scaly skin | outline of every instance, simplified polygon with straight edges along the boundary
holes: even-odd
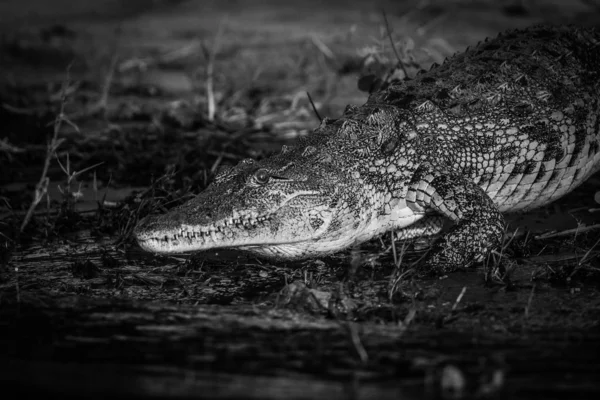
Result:
[[[297,144],[259,162],[246,160],[217,176],[214,183],[194,199],[164,215],[150,216],[139,223],[134,233],[143,249],[161,253],[192,251],[234,246],[259,255],[285,259],[313,257],[336,252],[391,230],[399,230],[402,239],[439,232],[445,217],[454,224],[436,244],[424,266],[439,272],[468,266],[500,245],[504,225],[503,212],[524,211],[547,204],[572,190],[599,169],[600,81],[600,33],[588,28],[538,26],[508,33],[482,43],[409,80],[385,82],[362,107],[349,106],[340,119],[324,119],[317,129]]]

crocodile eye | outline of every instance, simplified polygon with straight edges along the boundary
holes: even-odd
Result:
[[[260,184],[265,184],[269,181],[270,177],[270,176],[269,172],[265,169],[260,168],[256,171],[254,175],[256,182]]]

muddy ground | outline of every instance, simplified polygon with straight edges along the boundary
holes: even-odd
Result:
[[[347,103],[362,104],[368,95],[357,86],[360,77],[383,74],[395,61],[381,10],[385,10],[392,38],[410,74],[501,31],[543,22],[595,25],[600,19],[600,4],[590,1],[306,1],[296,4],[272,1],[53,1],[11,0],[0,3],[0,381],[4,392],[87,397],[331,398],[579,398],[600,396],[598,351],[600,342],[600,283],[598,175],[561,201],[534,213],[512,217],[503,255],[468,271],[427,279],[411,275],[412,266],[427,249],[428,242],[393,243],[388,236],[325,259],[273,264],[231,250],[178,256],[155,256],[142,252],[132,239],[131,230],[139,218],[180,204],[208,185],[219,166],[233,164],[245,157],[260,158],[312,130],[319,123],[305,92],[309,92],[320,116],[338,116]]]

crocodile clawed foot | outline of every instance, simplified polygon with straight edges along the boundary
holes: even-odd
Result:
[[[421,278],[429,278],[447,274],[461,268],[458,266],[448,262],[440,257],[431,257],[416,267],[416,275]]]

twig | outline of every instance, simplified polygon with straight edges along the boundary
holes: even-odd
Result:
[[[388,292],[388,300],[391,304],[393,297],[393,296],[396,292],[398,285],[405,277],[410,275],[414,273],[414,270],[415,269],[411,268],[404,271],[395,278]]]
[[[5,139],[0,139],[0,153],[2,153],[6,155],[10,162],[11,160],[12,162],[12,154],[22,153],[26,151],[25,149],[12,145],[8,140],[8,138],[3,138]]]
[[[571,253],[562,253],[543,255],[538,255],[525,258],[524,260],[529,263],[542,264],[547,264],[552,263],[563,262],[572,260],[576,260],[580,258],[580,254],[573,252]],[[590,251],[589,255],[595,256],[600,254],[600,250],[592,253]],[[543,249],[542,251],[539,253],[543,253]],[[581,263],[581,261],[578,262]]]
[[[535,236],[535,239],[545,239],[554,237],[565,236],[573,234],[577,234],[600,228],[600,224],[596,224],[594,225],[586,226],[574,228],[557,232],[552,232],[545,234]]]
[[[216,36],[215,36],[211,50],[208,54],[206,76],[206,84],[207,104],[208,108],[207,113],[207,120],[213,122],[216,112],[216,108],[214,90],[214,66],[216,57],[220,44],[224,29],[224,22],[226,19],[225,17],[219,24]]]
[[[315,114],[319,122],[322,121],[322,118],[319,113],[315,105],[309,92],[306,92],[306,94],[312,107]]]
[[[331,60],[335,60],[335,56],[331,50],[323,43],[317,35],[313,34],[311,37],[313,43],[322,54],[327,58]]]
[[[6,103],[2,103],[2,108],[11,113],[19,115],[34,115],[39,111],[35,109],[24,108],[20,108]]]
[[[73,121],[92,116],[100,115],[105,118],[108,107],[108,101],[115,73],[118,68],[119,51],[118,53],[119,40],[121,36],[121,27],[119,26],[116,33],[110,62],[104,80],[99,97],[96,102],[93,103],[81,111],[71,114],[70,117]]]
[[[47,189],[49,184],[49,178],[46,177],[48,168],[46,165],[50,163],[48,161],[44,166],[44,168],[40,180],[36,186],[33,200],[29,208],[21,225],[20,229],[20,233],[22,233],[29,222],[37,206],[40,202],[45,194],[47,193]],[[48,152],[54,151],[57,148],[50,143],[48,146]],[[49,157],[46,158],[49,160]]]
[[[17,146],[11,144],[8,140],[8,138],[4,138],[0,139],[0,151],[1,151],[10,155],[12,153],[22,153],[26,151],[25,149],[17,147]]]
[[[397,255],[394,238],[393,232],[391,232],[392,246],[392,250],[394,259],[395,269],[394,275],[399,271],[408,246],[406,241],[403,241],[402,247],[399,256]],[[397,289],[398,285],[405,277],[413,272],[413,270],[409,268],[404,271],[394,278],[390,286],[388,294],[388,298],[391,303],[393,296]]]
[[[398,63],[402,63],[401,59],[396,49],[391,35],[391,31],[387,17],[385,10],[382,10],[382,14],[386,28],[386,32],[390,42],[393,51],[395,55],[398,62]]]
[[[220,163],[222,162],[223,158],[224,151],[221,151],[213,164],[210,169],[211,174],[213,174],[214,175],[219,167]]]
[[[403,240],[401,250],[397,261],[396,268],[398,268],[399,269],[402,263],[408,247],[408,242]],[[393,244],[395,248],[395,241]]]
[[[488,274],[493,273],[493,277],[499,278],[497,279],[502,282],[508,275],[511,270],[507,269],[503,277],[498,277],[498,271],[497,267],[499,263],[501,263],[504,256],[504,253],[508,247],[517,236],[519,231],[518,226],[513,233],[509,238],[506,233],[506,227],[503,237],[503,242],[499,252],[495,250],[491,252],[490,256],[486,260],[485,264],[486,272],[486,282],[488,278]],[[490,268],[490,259],[492,259],[493,265],[494,268]]]
[[[586,258],[590,255],[592,251],[600,242],[600,236],[593,246],[589,249],[578,263],[580,265],[584,262]]]
[[[15,266],[14,270],[15,272],[15,284],[16,296],[17,304],[20,304],[21,300],[20,292],[19,277],[19,270],[18,266]]]
[[[405,331],[411,323],[416,315],[416,309],[414,305],[414,296],[413,298],[413,307],[410,308],[407,314],[404,319],[404,321],[398,321],[398,324],[401,326],[403,331]]]
[[[394,261],[394,265],[395,265],[397,269],[398,266],[398,262],[397,255],[394,238],[394,234],[392,230],[390,233],[392,248],[392,252]]]
[[[462,299],[468,287],[464,286],[459,294],[456,299],[455,302],[452,307],[452,311],[455,311]]]
[[[509,238],[506,232],[503,236],[503,242],[499,252],[495,250],[491,252],[494,254],[497,255],[499,259],[502,259],[504,253],[513,240],[518,236],[522,236],[519,233],[519,229],[518,226]]]
[[[61,169],[67,176],[67,184],[70,185],[72,181],[82,174],[100,165],[104,164],[104,162],[100,162],[93,165],[85,168],[79,171],[75,171],[71,172],[70,165],[70,161],[69,153],[67,153],[67,163],[66,168],[62,163],[59,158],[57,154],[54,155]]]
[[[42,172],[40,179],[36,186],[34,198],[21,225],[19,233],[22,233],[29,222],[37,206],[47,192],[49,181],[47,175],[50,163],[53,155],[62,143],[64,139],[59,139],[58,137],[63,121],[73,126],[74,124],[65,116],[64,111],[66,101],[67,91],[70,81],[70,70],[71,66],[69,65],[67,69],[67,74],[61,90],[61,100],[59,112],[54,121],[53,136],[47,146],[46,155]]]
[[[568,280],[572,278],[575,274],[577,272],[582,268],[583,264],[583,263],[589,256],[592,252],[595,247],[600,243],[600,236],[597,241],[595,243],[584,255],[578,262],[576,266],[567,278]]]
[[[350,333],[351,340],[356,350],[359,357],[364,364],[368,361],[368,354],[361,341],[355,324],[351,322],[347,324],[347,326]]]
[[[535,288],[536,287],[535,284],[534,284],[531,289],[527,304],[524,311],[525,316],[526,320],[529,316],[529,312],[534,294]]]
[[[408,73],[398,53],[394,43],[391,35],[391,31],[385,10],[382,10],[382,13],[386,28],[386,31],[393,51],[395,55],[399,65],[403,72],[406,77],[408,76]]]
[[[118,54],[116,49],[112,57],[107,74],[105,77],[100,98],[99,98],[97,103],[98,111],[106,112],[108,106],[108,99],[111,86],[114,78],[114,74],[117,66]]]

